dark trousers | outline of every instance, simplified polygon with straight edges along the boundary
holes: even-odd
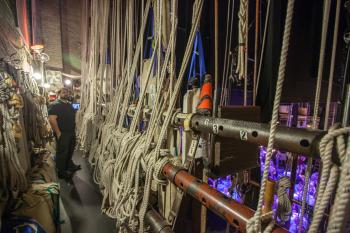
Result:
[[[73,165],[72,157],[74,152],[76,142],[75,133],[73,132],[62,132],[60,137],[57,141],[56,158],[56,166],[58,170],[58,173],[61,174],[67,171],[68,168]]]

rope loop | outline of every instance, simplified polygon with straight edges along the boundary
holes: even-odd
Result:
[[[162,173],[162,170],[165,165],[170,162],[169,158],[167,156],[159,159],[158,160],[155,164],[154,166],[154,170],[153,177],[156,182],[162,185],[164,185],[168,183],[166,179],[164,177]]]
[[[282,224],[283,224],[289,220],[291,215],[292,209],[291,202],[289,198],[289,194],[288,192],[291,187],[291,182],[289,178],[290,177],[285,176],[281,178],[280,178],[278,182],[277,183],[277,188],[278,204],[276,213],[277,217],[281,220]]]

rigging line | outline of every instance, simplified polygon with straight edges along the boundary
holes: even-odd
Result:
[[[230,28],[229,42],[228,55],[229,58],[228,61],[226,75],[223,82],[224,84],[224,90],[223,105],[226,105],[230,98],[228,87],[229,78],[228,77],[228,73],[227,73],[230,66],[230,63],[232,67],[231,61],[232,63],[232,59],[229,57],[233,57],[233,53],[231,51],[232,41],[233,27],[233,23],[235,7],[235,0],[233,0],[232,5],[231,15]]]
[[[219,54],[218,55],[219,50],[218,46],[219,34],[218,30],[219,24],[218,3],[219,5],[218,0],[214,0],[214,46],[215,51],[214,52],[214,63],[215,61],[214,67],[215,71],[214,84],[214,92],[213,109],[212,116],[215,117],[217,116],[218,102],[218,89],[219,83],[218,85],[219,74],[219,70],[218,72],[219,66],[218,68],[219,64],[218,58]]]
[[[248,105],[247,104],[247,100],[248,96],[247,95],[248,89],[247,91],[248,85],[248,58],[249,52],[248,54],[249,43],[248,45],[249,39],[249,0],[245,0],[247,1],[246,12],[246,32],[245,49],[244,54],[245,52],[244,70],[244,78],[245,76],[244,85],[244,106]]]
[[[144,20],[148,20],[144,18],[144,0],[142,0],[141,3],[141,22],[146,21]],[[140,77],[142,77],[143,69],[143,54],[141,51],[140,56]],[[140,50],[143,51],[144,51],[144,50],[143,46],[144,48],[143,42],[144,44],[144,38],[142,38],[141,46]]]
[[[180,70],[179,77],[176,83],[174,91],[171,97],[169,102],[169,106],[167,112],[163,125],[162,125],[160,134],[157,143],[155,150],[155,159],[159,159],[160,148],[164,139],[166,131],[170,123],[172,116],[172,112],[175,106],[181,86],[182,81],[186,70],[193,46],[193,43],[199,23],[202,10],[203,6],[203,0],[197,0],[194,4],[194,12],[192,22],[192,26],[185,52]],[[150,181],[153,170],[153,168],[149,168],[147,172],[146,179],[146,183],[144,191],[144,195],[143,200],[140,211],[140,231],[143,232],[143,222],[145,213],[147,209],[149,196],[150,192]]]
[[[318,71],[317,82],[315,97],[314,109],[313,113],[312,122],[312,128],[317,130],[318,109],[319,111],[320,96],[322,85],[323,71],[324,65],[325,53],[327,38],[329,19],[331,4],[331,0],[324,0],[324,8],[322,26],[320,52]],[[307,194],[309,189],[309,183],[312,169],[313,159],[309,158],[307,164],[305,176],[305,181],[303,189],[302,204],[300,218],[301,220],[298,227],[298,233],[301,233],[303,230],[303,219],[306,209]]]
[[[230,27],[229,20],[230,22],[230,17],[231,1],[233,0],[228,0],[227,16],[226,25],[226,31],[225,46],[224,63],[224,68],[222,80],[221,94],[220,101],[220,105],[224,104],[223,103],[223,98],[225,94],[224,88],[225,80],[227,74],[228,58],[228,41],[229,35],[228,37],[229,29],[229,25]]]
[[[143,21],[138,40],[135,51],[135,56],[133,56],[132,66],[128,69],[129,71],[127,76],[128,82],[127,91],[125,94],[119,122],[118,127],[119,130],[121,130],[124,122],[125,117],[127,113],[128,103],[129,105],[129,99],[131,95],[131,89],[136,69],[137,63],[139,59],[139,55],[141,51],[140,51],[142,39],[143,37],[146,24],[146,21]],[[151,0],[147,0],[147,1],[144,13],[145,16],[148,15],[150,8]]]
[[[172,49],[171,54],[170,73],[170,77],[169,92],[171,96],[173,89],[173,83],[175,78],[176,72],[175,64],[176,60],[175,51],[176,37],[175,35],[172,44],[171,43]],[[175,27],[177,26],[177,0],[173,0],[172,3],[172,17],[172,29],[176,31]]]
[[[162,44],[162,14],[161,16],[163,4],[163,0],[159,0],[158,9],[158,39],[159,37],[158,46],[159,46],[158,51],[158,57],[157,66],[158,64],[157,72],[156,89],[159,89],[158,84],[160,78],[161,66],[161,62]]]
[[[263,66],[263,61],[265,49],[266,41],[268,26],[269,18],[270,16],[271,0],[266,0],[268,1],[267,8],[266,18],[265,19],[264,32],[263,36],[262,41],[261,51],[259,64],[257,77],[256,88],[255,93],[258,93],[259,83],[261,74],[262,64]]]
[[[294,6],[295,0],[288,0],[287,12],[285,22],[282,44],[280,59],[278,74],[278,77],[276,85],[275,99],[274,99],[272,116],[270,130],[270,134],[268,142],[267,150],[264,169],[259,196],[258,206],[253,218],[249,219],[247,226],[247,232],[250,233],[261,232],[261,227],[262,209],[264,196],[266,188],[266,185],[268,178],[270,163],[272,158],[273,150],[278,122],[280,101],[281,99],[286,70],[287,59],[288,55],[290,39],[290,35],[292,26]],[[267,227],[263,232],[268,232],[272,231],[274,225],[274,221],[271,221]]]
[[[260,20],[259,22],[260,16],[260,0],[256,0],[255,5],[256,3],[255,10],[255,38],[254,61],[254,67],[253,86],[253,106],[255,106],[256,102],[256,87],[257,77],[257,73],[258,65],[257,67],[258,62],[258,58],[259,42],[259,32]]]
[[[332,48],[331,63],[329,77],[328,86],[327,99],[325,112],[324,129],[325,130],[329,129],[328,128],[329,120],[330,106],[332,94],[332,90],[334,74],[335,64],[336,53],[337,45],[338,33],[339,25],[340,11],[341,1],[337,0],[336,11],[335,23],[333,35],[333,43]]]

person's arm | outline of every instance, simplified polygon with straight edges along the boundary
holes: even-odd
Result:
[[[48,117],[50,124],[56,135],[58,139],[60,138],[61,134],[61,132],[58,126],[57,119],[57,115],[49,115]]]

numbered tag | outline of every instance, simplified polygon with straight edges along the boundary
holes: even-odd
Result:
[[[240,133],[240,139],[244,141],[247,141],[248,139],[248,132],[246,131],[241,130]]]
[[[213,134],[218,134],[219,127],[218,124],[213,124],[212,128],[213,132]]]

